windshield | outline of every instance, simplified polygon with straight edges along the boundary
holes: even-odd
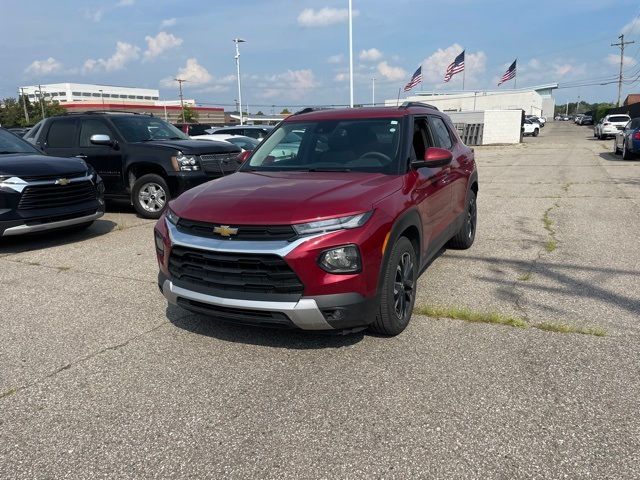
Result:
[[[361,120],[333,120],[302,122],[286,122],[280,125],[255,151],[249,162],[244,163],[241,170],[277,171],[352,171],[394,174],[397,170],[401,133],[399,117]]]
[[[156,117],[151,117],[144,115],[136,115],[134,116],[115,116],[111,119],[113,123],[127,142],[141,142],[153,140],[188,140],[188,136],[175,127]]]
[[[0,154],[10,154],[14,153],[31,154],[37,154],[41,153],[37,149],[27,142],[13,133],[0,129]]]

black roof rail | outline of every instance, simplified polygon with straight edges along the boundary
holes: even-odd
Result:
[[[307,107],[297,111],[292,115],[296,115],[308,113],[318,110],[311,107]]]
[[[129,114],[153,116],[153,113],[139,112],[130,111],[122,110],[89,110],[81,112],[66,112],[55,116],[74,115],[97,114],[123,113]]]
[[[401,104],[400,108],[419,107],[424,107],[432,109],[439,111],[437,107],[433,105],[420,102],[412,101],[406,101]]]

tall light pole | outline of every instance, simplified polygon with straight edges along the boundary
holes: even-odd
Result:
[[[180,100],[181,108],[182,119],[183,123],[186,123],[184,109],[183,94],[182,85],[186,80],[178,78],[173,79],[179,83],[179,96]]]
[[[236,62],[237,75],[238,93],[239,109],[240,121],[240,125],[244,124],[243,120],[242,105],[241,85],[240,70],[240,60],[239,43],[243,43],[247,41],[240,38],[236,38],[232,40],[235,44],[236,52],[235,58]]]
[[[375,107],[375,82],[376,78],[374,77],[372,77],[372,106]]]
[[[354,106],[354,89],[353,66],[353,47],[352,16],[352,0],[349,0],[348,7],[349,34],[349,61],[350,65],[349,69],[350,75],[350,107],[353,108]]]
[[[26,123],[29,124],[30,122],[27,108],[26,103],[26,101],[24,93],[24,90],[21,86],[20,89],[22,100],[25,117]]]
[[[41,112],[42,118],[43,120],[45,117],[45,113],[43,99],[43,94],[41,85],[39,83],[38,87],[39,89],[38,91],[40,104],[41,108]]]

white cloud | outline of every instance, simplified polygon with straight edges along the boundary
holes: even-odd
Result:
[[[341,9],[326,7],[317,10],[310,8],[305,9],[298,15],[298,23],[303,26],[310,27],[322,27],[336,24],[348,21],[348,9]],[[353,17],[357,16],[360,12],[357,10],[353,10]]]
[[[454,44],[444,49],[439,49],[423,61],[423,77],[427,82],[434,83],[442,83],[447,67],[454,61],[455,57],[461,53],[463,49],[459,44]],[[465,73],[467,80],[476,75],[484,72],[486,64],[486,54],[481,51],[476,53],[465,52]]]
[[[610,65],[619,66],[620,62],[620,55],[616,54],[608,54],[605,58],[605,62]],[[633,57],[625,56],[623,63],[624,67],[634,66],[637,62]]]
[[[378,63],[377,68],[378,72],[388,81],[399,81],[407,77],[407,72],[400,67],[391,66],[385,61]]]
[[[337,55],[333,55],[327,58],[327,63],[335,64],[342,63],[344,59],[344,55],[342,54],[335,54]]]
[[[375,48],[373,48],[366,50],[367,49],[361,51],[359,55],[359,59],[362,61],[369,61],[374,62],[380,60],[383,56],[382,52]]]
[[[197,86],[198,85],[204,85],[212,82],[213,76],[202,66],[198,62],[196,58],[190,58],[186,60],[186,65],[178,70],[177,74],[173,77],[169,77],[162,80],[161,84],[166,87],[176,86],[175,78],[183,79],[191,85]]]
[[[155,58],[162,54],[165,51],[179,46],[183,43],[182,39],[164,31],[160,31],[155,37],[150,36],[146,36],[145,40],[147,43],[147,49],[144,53],[144,58],[148,60]]]
[[[527,64],[530,68],[534,69],[538,69],[542,66],[540,61],[538,59],[534,58],[532,58]],[[507,65],[505,65],[505,68],[507,68]]]
[[[622,27],[621,33],[625,34],[626,35],[631,35],[640,33],[640,16],[637,16],[631,21]]]
[[[45,60],[35,60],[25,69],[25,73],[35,75],[45,75],[49,74],[58,73],[63,70],[63,65],[52,57],[50,57]]]
[[[86,8],[82,10],[83,14],[84,17],[94,22],[100,22],[105,11],[104,8],[100,7],[99,8],[93,9]]]
[[[160,28],[175,26],[177,22],[177,19],[175,18],[168,18],[170,19],[166,19],[162,20],[161,25],[160,23]]]
[[[106,59],[90,59],[86,60],[82,68],[82,73],[88,73],[101,70],[108,71],[113,71],[123,69],[126,64],[140,57],[140,48],[134,45],[124,42],[117,41],[116,50],[112,56]]]
[[[264,80],[266,80],[261,86],[263,89],[261,95],[264,98],[271,98],[280,95],[288,97],[292,99],[297,99],[301,98],[311,90],[318,86],[315,76],[312,70],[308,69],[302,69],[300,70],[287,70],[286,72],[269,76]]]

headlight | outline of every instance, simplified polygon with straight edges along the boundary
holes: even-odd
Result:
[[[298,234],[299,235],[307,235],[315,233],[335,231],[345,229],[351,229],[359,227],[365,224],[372,215],[373,211],[367,212],[355,215],[325,220],[293,225],[293,227]]]
[[[169,208],[167,208],[166,211],[166,217],[169,222],[177,226],[178,223],[180,219],[178,215]]]
[[[361,271],[362,266],[358,248],[354,244],[335,248],[326,251],[321,254],[318,261],[321,268],[330,273],[356,273]]]
[[[177,171],[196,171],[200,169],[196,156],[192,155],[185,155],[180,151],[178,151],[176,156],[171,157],[173,167]]]
[[[154,230],[154,237],[156,250],[160,255],[164,255],[164,241],[162,237],[158,232]]]

